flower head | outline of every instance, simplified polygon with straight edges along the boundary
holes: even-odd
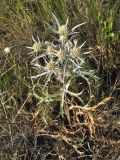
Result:
[[[82,45],[78,46],[77,45],[78,41],[76,40],[74,40],[74,45],[70,50],[70,54],[72,58],[75,58],[80,59],[81,55],[80,57],[81,49],[85,44],[86,43],[85,41]]]
[[[28,48],[33,50],[33,51],[27,54],[38,53],[42,51],[42,43],[40,41],[38,35],[37,37],[38,41],[35,40],[33,36],[32,38],[34,42],[33,46],[31,47],[25,47]]]
[[[52,13],[52,15],[56,23],[57,27],[57,29],[56,29],[47,23],[46,23],[52,31],[58,34],[59,34],[59,40],[62,41],[62,42],[67,40],[68,36],[70,36],[74,37],[75,34],[80,33],[75,31],[78,27],[79,27],[85,24],[87,22],[81,23],[75,26],[70,30],[68,28],[68,17],[65,24],[61,25],[60,24],[60,23],[56,16]]]
[[[71,49],[70,54],[73,58],[78,58],[79,56],[79,49],[75,47]]]
[[[54,70],[54,63],[52,59],[49,63],[48,62],[46,66],[45,66],[48,71],[50,71]]]
[[[51,77],[53,74],[56,75],[58,70],[55,66],[55,64],[53,60],[52,59],[48,62],[45,58],[44,61],[45,59],[45,65],[44,66],[37,64],[33,64],[33,66],[35,66],[41,73],[35,76],[30,77],[35,79],[39,77],[46,76],[46,80],[44,88],[46,85],[47,85],[51,78]]]
[[[41,43],[40,42],[36,42],[35,44],[34,42],[32,49],[33,47],[33,50],[37,53],[41,51]]]
[[[6,47],[4,50],[5,53],[10,53],[11,49],[10,47]]]
[[[67,36],[68,34],[68,29],[66,25],[63,25],[59,27],[58,30],[58,34],[61,36]]]
[[[48,46],[47,48],[47,52],[48,54],[52,54],[54,51],[52,46]]]
[[[4,52],[6,53],[10,53],[12,48],[15,46],[10,46],[12,47],[8,47],[4,48]]]
[[[61,59],[64,57],[64,51],[62,51],[61,48],[58,52],[57,50],[57,56],[60,60]]]

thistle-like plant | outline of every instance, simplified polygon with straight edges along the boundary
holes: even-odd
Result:
[[[69,18],[67,18],[66,23],[61,25],[59,21],[56,16],[52,13],[52,15],[56,23],[57,27],[55,28],[47,23],[46,23],[53,32],[59,35],[59,40],[63,42],[63,41],[67,40],[68,36],[73,35],[77,33],[79,32],[75,32],[76,29],[81,26],[85,24],[87,22],[81,23],[75,26],[70,30],[69,30],[68,26]]]
[[[27,47],[34,50],[30,53],[37,52],[37,57],[36,57],[32,60],[31,64],[36,68],[37,68],[37,75],[34,75],[30,78],[35,79],[41,77],[45,77],[45,83],[44,88],[48,85],[49,88],[49,82],[51,81],[52,75],[57,81],[59,80],[61,84],[60,90],[61,102],[61,112],[62,116],[64,112],[65,103],[67,103],[67,98],[66,98],[68,94],[73,97],[75,97],[80,101],[82,105],[85,105],[84,100],[80,97],[83,92],[77,93],[75,93],[69,90],[71,83],[71,82],[74,78],[81,77],[86,81],[90,89],[90,84],[88,76],[93,76],[93,72],[89,71],[86,71],[83,66],[86,62],[84,57],[82,56],[91,52],[83,52],[82,49],[86,42],[85,42],[80,45],[78,45],[78,41],[76,38],[72,43],[70,35],[75,37],[76,32],[74,30],[87,22],[83,23],[77,25],[70,30],[68,28],[68,17],[65,24],[61,26],[58,20],[54,14],[52,14],[55,21],[57,25],[57,29],[56,29],[48,24],[48,25],[53,32],[58,34],[59,36],[58,42],[57,45],[54,45],[54,41],[51,43],[47,43],[46,47],[42,51],[41,46],[42,46],[39,39],[38,38],[38,42],[33,38],[34,43],[33,47]],[[36,62],[37,59],[37,64]]]
[[[40,41],[39,37],[37,35],[37,39],[38,41],[35,40],[33,36],[32,37],[34,43],[32,47],[25,47],[32,50],[32,51],[27,54],[32,54],[36,53],[37,54],[42,51],[42,43]]]

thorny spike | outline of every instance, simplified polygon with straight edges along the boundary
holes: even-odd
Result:
[[[74,30],[83,25],[87,23],[88,22],[84,22],[84,23],[79,24],[72,28],[72,32],[74,32]]]
[[[60,24],[58,20],[54,14],[52,12],[52,15],[59,29],[60,25]]]
[[[35,43],[36,43],[38,42],[34,39],[33,35],[32,38]]]
[[[80,49],[85,45],[86,41],[78,47]]]
[[[66,28],[68,26],[69,18],[67,18],[66,23]]]

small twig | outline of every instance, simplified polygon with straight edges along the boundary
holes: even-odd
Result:
[[[16,64],[10,67],[10,68],[0,75],[0,77],[2,77],[9,71],[14,67],[16,66]]]
[[[12,121],[12,124],[14,122],[17,117],[20,113],[24,106],[28,100],[29,96],[28,96],[21,107],[18,111],[16,115]]]

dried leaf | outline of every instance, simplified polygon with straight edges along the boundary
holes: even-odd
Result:
[[[97,106],[104,105],[113,97],[108,97],[104,99],[100,102],[99,102]]]
[[[88,126],[90,134],[91,138],[94,133],[95,135],[95,123],[93,117],[91,113],[89,113],[87,114],[88,120]]]

